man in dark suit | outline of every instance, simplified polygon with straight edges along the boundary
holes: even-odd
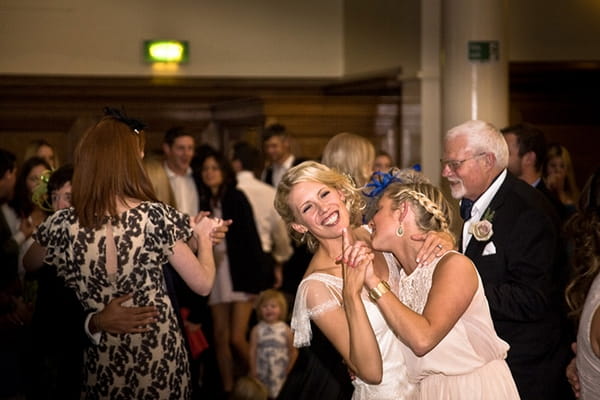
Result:
[[[474,262],[482,279],[496,331],[511,347],[508,353],[507,361],[515,379],[522,399],[563,399],[561,387],[565,381],[564,370],[568,357],[568,345],[563,341],[560,307],[562,297],[558,290],[557,256],[558,244],[558,220],[551,206],[539,191],[508,173],[508,146],[501,133],[492,125],[482,121],[469,121],[448,131],[444,139],[442,175],[448,180],[453,197],[461,200],[461,214],[465,220],[461,237],[460,250]],[[491,225],[491,236],[483,229],[486,219]]]

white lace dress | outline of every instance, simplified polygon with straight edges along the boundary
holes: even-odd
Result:
[[[418,357],[407,347],[403,345],[409,380],[417,385],[418,399],[475,400],[519,399],[519,395],[510,371],[505,361],[509,345],[496,335],[481,280],[478,275],[479,285],[471,303],[463,315],[442,341],[432,350],[423,357]],[[427,301],[432,282],[432,276],[440,258],[429,265],[415,270],[412,274],[407,276],[400,268],[400,285],[395,293],[402,302],[414,311],[422,313]],[[387,257],[388,261],[397,265],[395,259]]]
[[[406,400],[412,398],[413,386],[407,381],[407,373],[402,350],[403,346],[390,329],[375,303],[370,300],[365,289],[362,294],[362,299],[370,322],[378,342],[383,361],[383,376],[380,385],[370,385],[357,378],[353,380],[354,389],[353,400]],[[343,279],[324,273],[313,273],[304,279],[300,284],[297,291],[291,326],[294,333],[294,347],[309,346],[312,337],[310,319],[327,313],[334,309],[343,307],[342,300]],[[391,287],[398,285],[398,270],[390,268],[389,282]]]

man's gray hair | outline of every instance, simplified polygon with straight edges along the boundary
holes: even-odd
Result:
[[[508,146],[504,137],[496,127],[490,123],[479,120],[470,120],[449,130],[444,137],[446,141],[457,137],[464,136],[467,138],[467,148],[471,150],[474,155],[478,153],[489,152],[494,153],[496,160],[496,167],[501,170],[507,167],[508,163],[508,154],[509,156]]]

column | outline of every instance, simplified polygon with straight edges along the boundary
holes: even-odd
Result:
[[[469,119],[478,119],[490,122],[499,128],[508,125],[508,73],[507,14],[508,4],[507,0],[447,0],[442,3],[442,124],[443,132]]]

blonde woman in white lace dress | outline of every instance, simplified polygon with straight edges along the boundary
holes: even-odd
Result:
[[[405,345],[403,349],[410,382],[416,384],[417,399],[469,400],[518,399],[519,395],[505,359],[509,346],[496,335],[480,278],[472,262],[466,257],[454,251],[446,253],[427,266],[416,268],[414,257],[418,249],[410,235],[432,231],[448,231],[450,220],[449,208],[441,192],[430,184],[411,184],[391,183],[379,200],[377,210],[372,220],[372,248],[391,252],[399,262],[400,278],[398,286],[382,283],[386,278],[368,267],[365,274],[360,267],[348,270],[347,279],[355,284],[364,282],[368,288],[380,288],[377,304],[394,333]],[[357,243],[345,251],[344,262],[352,265],[368,256],[371,250],[363,244]]]
[[[411,398],[413,390],[407,379],[402,346],[388,326],[377,306],[361,283],[354,285],[345,284],[344,276],[348,269],[339,262],[343,249],[342,233],[346,232],[346,246],[355,239],[369,240],[369,233],[361,227],[351,228],[351,223],[361,212],[363,202],[361,193],[357,191],[348,178],[317,162],[305,162],[289,170],[279,184],[275,204],[276,209],[291,228],[292,237],[304,239],[314,254],[303,280],[298,286],[291,325],[294,332],[294,345],[298,347],[310,345],[312,335],[310,321],[314,322],[342,356],[349,369],[357,377],[353,380],[354,390],[353,399],[401,400]],[[389,266],[380,252],[363,259],[363,269],[371,260],[377,274],[396,286],[399,282],[398,270]],[[423,242],[417,242],[420,248]]]
[[[342,253],[342,231],[350,226],[350,210],[360,211],[361,195],[354,187],[348,178],[317,162],[306,162],[289,170],[279,184],[275,204],[276,208],[285,221],[293,229],[292,236],[303,237],[314,251],[314,255],[297,292],[291,326],[294,332],[294,345],[298,347],[310,345],[311,336],[310,319],[312,319],[344,359],[348,367],[356,377],[353,382],[355,388],[353,399],[408,399],[412,389],[408,382],[400,344],[386,324],[378,309],[369,299],[367,293],[356,301],[347,301],[347,293],[355,289],[343,286],[343,267],[337,260]],[[390,280],[388,267],[383,259],[378,257],[374,268]],[[368,236],[364,229],[358,227],[349,236],[362,234]]]

